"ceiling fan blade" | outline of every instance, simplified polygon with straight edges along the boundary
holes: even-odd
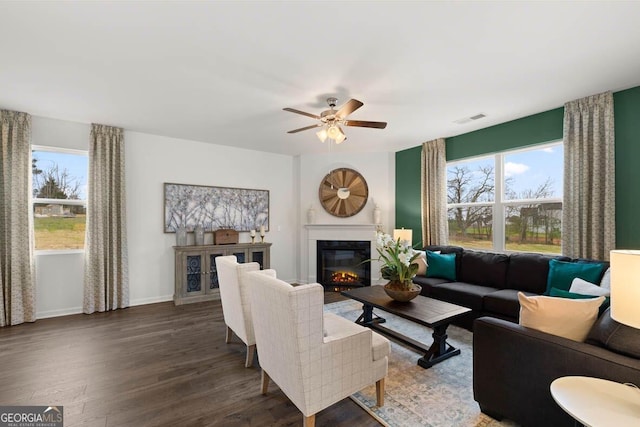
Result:
[[[293,130],[286,132],[289,133],[295,133],[314,128],[319,127],[324,125],[321,123],[318,124],[316,124]]]
[[[363,121],[355,120],[348,120],[343,122],[344,126],[362,127],[366,127],[382,129],[386,128],[387,124],[386,122]]]
[[[291,108],[283,108],[284,111],[287,111],[303,115],[313,118],[317,119],[321,119],[321,117],[317,115],[305,112]]]
[[[343,119],[350,114],[359,108],[363,106],[363,103],[359,101],[354,99],[351,99],[341,107],[335,115],[338,119]]]

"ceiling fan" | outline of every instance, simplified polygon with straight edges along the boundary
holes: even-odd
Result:
[[[305,112],[291,108],[284,108],[283,110],[311,117],[320,121],[320,123],[289,131],[286,133],[294,133],[319,127],[323,128],[316,134],[323,143],[328,138],[339,144],[347,138],[340,125],[356,127],[367,127],[381,129],[385,129],[387,122],[380,122],[353,120],[346,120],[347,116],[359,108],[363,106],[363,103],[355,99],[351,99],[336,111],[335,108],[337,99],[333,97],[326,99],[330,109],[324,111],[319,115]]]

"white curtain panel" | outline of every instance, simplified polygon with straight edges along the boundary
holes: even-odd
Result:
[[[102,125],[92,124],[89,152],[88,200],[85,251],[84,313],[101,312],[129,307],[128,259],[126,226],[124,160],[124,129]]]
[[[445,138],[441,138],[423,143],[422,150],[421,173],[422,215],[422,246],[431,245],[443,245],[448,243],[447,198],[447,178],[446,171]]]
[[[562,232],[562,251],[565,256],[609,260],[609,251],[615,248],[615,146],[613,97],[611,91],[566,103],[564,111],[564,194]]]
[[[33,250],[33,216],[31,208],[31,116],[25,113],[4,110],[0,110],[1,149],[0,154],[0,297],[2,301],[0,305],[0,327],[35,321],[35,276]]]

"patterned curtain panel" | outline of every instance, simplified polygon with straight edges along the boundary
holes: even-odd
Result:
[[[89,152],[88,200],[85,253],[84,313],[90,314],[96,311],[104,311],[127,307],[129,303],[128,268],[128,260],[126,226],[124,165],[124,129],[100,125],[92,124]]]
[[[422,150],[421,173],[422,215],[422,236],[423,246],[430,245],[442,245],[448,243],[447,200],[447,186],[445,144],[444,137],[435,140],[423,143]]]
[[[25,113],[0,110],[1,149],[0,154],[0,297],[2,301],[0,308],[0,326],[16,325],[25,322],[32,322],[36,320],[35,307],[35,276],[33,252],[33,216],[30,205],[31,183],[31,116]]]
[[[607,92],[574,101],[565,104],[563,137],[564,141],[564,194],[562,232],[562,244],[563,254],[574,258],[578,257],[609,260],[609,251],[615,248],[615,164],[614,109],[612,92]]]

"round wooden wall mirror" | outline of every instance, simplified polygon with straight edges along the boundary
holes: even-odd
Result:
[[[368,186],[363,176],[355,170],[347,168],[340,168],[332,171],[324,177],[320,184],[319,191],[319,196],[320,202],[324,209],[330,214],[337,217],[349,217],[354,215],[361,211],[367,202],[368,196]]]

